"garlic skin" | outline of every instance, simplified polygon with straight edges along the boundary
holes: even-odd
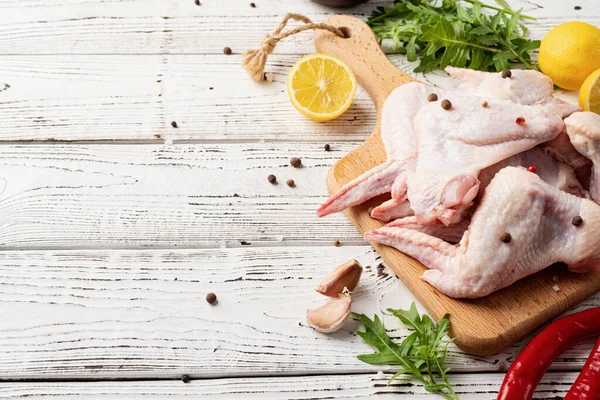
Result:
[[[333,298],[323,305],[314,309],[307,309],[306,316],[307,323],[316,330],[323,333],[329,333],[337,331],[341,329],[349,318],[351,307],[351,297],[347,294],[340,294],[338,298]]]
[[[317,287],[316,291],[324,295],[331,297],[336,298],[346,289],[352,292],[358,284],[362,273],[363,268],[357,260],[351,260],[337,267],[326,276],[322,280]]]

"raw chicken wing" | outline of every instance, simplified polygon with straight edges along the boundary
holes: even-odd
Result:
[[[418,158],[415,170],[408,178],[408,199],[418,221],[422,224],[432,223],[437,219],[447,225],[453,222],[455,215],[468,206],[478,193],[480,183],[477,177],[481,170],[505,159],[553,139],[562,131],[564,124],[559,116],[546,113],[540,106],[523,106],[507,101],[489,100],[487,107],[483,107],[480,97],[472,95],[460,97],[450,98],[453,106],[449,111],[440,106],[440,102],[426,104],[415,115],[415,130],[418,140]]]
[[[578,152],[590,159],[593,164],[589,192],[591,198],[598,203],[600,203],[600,115],[590,112],[579,112],[573,114],[565,120],[566,129],[571,142]]]
[[[442,91],[421,83],[412,82],[401,86],[395,89],[386,100],[382,109],[381,136],[387,155],[387,161],[372,169],[345,185],[325,202],[317,211],[318,216],[322,217],[361,203],[383,193],[392,192],[392,198],[402,198],[406,193],[406,180],[408,172],[412,171],[416,162],[417,154],[417,143],[413,128],[413,119],[418,110],[428,102],[427,98],[429,94],[435,93],[441,96]]]
[[[572,271],[583,272],[600,268],[600,248],[597,243],[600,230],[600,207],[592,201],[566,193],[547,184],[536,175],[522,168],[508,167],[497,173],[486,190],[481,203],[474,213],[469,228],[458,245],[452,245],[440,239],[419,231],[395,227],[384,227],[365,233],[367,241],[390,245],[417,259],[429,268],[421,278],[448,296],[459,298],[475,298],[485,296],[556,262],[565,262]],[[583,222],[577,226],[572,222],[575,216],[581,217]],[[508,232],[510,240],[505,239]]]
[[[563,118],[581,109],[580,107],[553,97],[553,83],[549,77],[537,71],[531,70],[511,70],[511,78],[503,78],[501,73],[493,73],[453,67],[449,66],[445,69],[451,76],[464,82],[458,89],[466,89],[479,96],[484,98],[488,97],[501,100],[505,100],[524,105],[541,105],[548,113],[559,115]]]

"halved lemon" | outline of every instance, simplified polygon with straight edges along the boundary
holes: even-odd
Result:
[[[580,89],[579,98],[579,103],[582,108],[586,111],[591,111],[600,114],[600,68],[588,76],[582,85]]]
[[[357,84],[354,74],[348,65],[341,60],[331,55],[320,53],[305,55],[293,65],[288,75],[287,88],[293,106],[302,114],[312,119],[320,121],[327,121],[338,117],[348,109],[354,100]]]

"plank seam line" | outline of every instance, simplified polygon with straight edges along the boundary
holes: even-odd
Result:
[[[338,143],[346,144],[351,143],[361,144],[363,141],[355,139],[342,139],[338,138],[325,139],[327,138],[309,139],[296,138],[292,139],[227,139],[192,139],[172,140],[172,144],[167,145],[164,140],[154,140],[150,139],[146,140],[127,140],[113,139],[83,140],[54,139],[50,140],[46,139],[32,140],[8,140],[4,141],[0,140],[0,145],[63,145],[67,144],[86,145],[124,145],[128,144],[135,145],[164,145],[169,146],[173,145],[194,144],[205,144],[209,145],[222,144],[240,144],[285,143],[313,143],[321,145],[327,143],[333,144]]]
[[[228,243],[225,248],[219,243],[202,246],[144,246],[110,247],[89,247],[67,246],[29,247],[4,247],[0,248],[0,255],[4,252],[30,252],[63,251],[69,250],[76,251],[96,252],[119,250],[140,251],[155,250],[159,251],[172,250],[212,250],[210,249],[220,250],[247,248],[245,249],[256,248],[314,247],[333,247],[332,241],[326,241],[322,242],[311,243],[303,242],[258,242],[245,245],[240,243],[232,244]],[[355,246],[370,246],[369,242],[358,240],[344,240],[338,239],[343,242],[342,247]]]
[[[377,375],[378,371],[351,371],[345,372],[341,371],[306,373],[300,372],[292,373],[261,374],[218,375],[207,377],[194,377],[194,374],[179,374],[171,378],[165,377],[161,378],[145,377],[124,377],[118,378],[103,377],[59,378],[50,377],[46,378],[17,378],[13,379],[7,378],[0,378],[0,382],[5,383],[9,383],[28,382],[32,383],[37,382],[62,382],[66,383],[71,382],[121,382],[144,381],[167,381],[180,380],[182,375],[188,375],[190,381],[195,380],[203,381],[204,380],[244,379],[276,378],[281,377],[299,377],[338,376],[367,375]],[[478,375],[505,374],[498,370],[467,371],[463,370],[451,371],[447,375]],[[547,372],[556,373],[566,373],[579,372],[581,369],[566,369],[551,369]],[[392,372],[386,372],[387,375],[392,375]]]

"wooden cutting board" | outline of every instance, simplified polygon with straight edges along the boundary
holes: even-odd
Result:
[[[484,298],[472,300],[460,300],[447,297],[421,280],[420,276],[425,269],[423,265],[393,248],[378,244],[372,244],[397,275],[437,321],[446,314],[450,314],[451,336],[456,338],[456,344],[465,351],[479,355],[487,355],[499,352],[525,336],[542,324],[572,307],[600,289],[600,272],[583,274],[570,273],[564,265],[555,265]],[[370,29],[365,23],[353,17],[339,15],[328,18],[325,22],[343,28],[350,38],[343,39],[323,30],[315,33],[315,46],[317,51],[334,55],[342,59],[353,69],[360,84],[367,90],[375,104],[378,115],[376,126],[367,140],[360,146],[337,162],[330,170],[327,179],[328,191],[332,194],[345,184],[373,167],[385,161],[385,152],[380,139],[380,125],[382,104],[395,87],[415,80],[394,66],[381,50],[377,41]],[[385,198],[380,197],[348,210],[347,215],[361,232],[380,227],[384,224],[369,217],[368,208],[380,204]],[[559,292],[552,289],[556,284],[560,287]],[[552,277],[558,277],[559,281],[555,281]]]

